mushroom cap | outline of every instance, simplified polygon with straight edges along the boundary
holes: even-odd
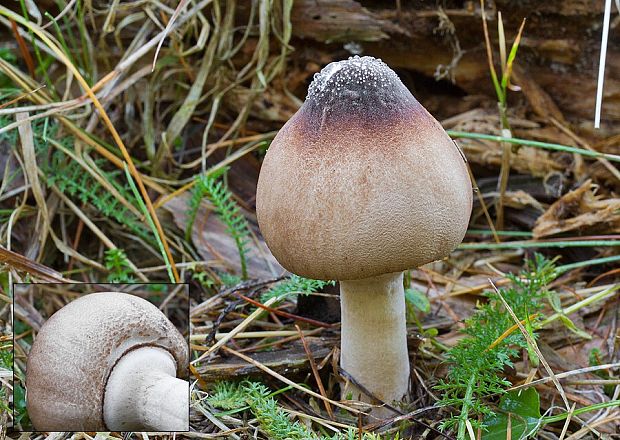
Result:
[[[26,382],[28,414],[36,430],[45,431],[108,431],[103,418],[103,403],[106,383],[114,366],[124,354],[139,347],[154,346],[168,351],[175,358],[178,375],[187,376],[188,347],[184,338],[169,320],[156,306],[138,296],[117,292],[103,292],[85,295],[54,313],[42,326],[33,344],[27,360]]]
[[[267,245],[283,267],[301,276],[319,279],[354,280],[409,269],[446,257],[461,241],[466,231],[472,207],[472,187],[463,155],[441,126],[411,94],[398,77],[384,62],[370,57],[352,57],[347,60],[329,64],[314,78],[303,106],[281,129],[271,144],[263,162],[258,182],[256,204],[258,221]]]

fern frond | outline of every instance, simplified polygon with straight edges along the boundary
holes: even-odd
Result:
[[[116,248],[114,249],[109,249],[105,251],[104,266],[110,271],[107,278],[109,283],[131,283],[135,282],[135,278],[131,275],[132,271],[126,253],[121,249]]]
[[[457,438],[465,438],[465,423],[468,419],[475,429],[482,428],[482,423],[478,421],[495,413],[485,400],[490,395],[503,394],[510,383],[501,374],[506,366],[513,366],[512,361],[518,354],[520,349],[529,348],[521,332],[515,331],[506,336],[505,331],[513,326],[514,322],[496,292],[487,292],[488,302],[484,304],[479,304],[473,316],[466,320],[463,332],[467,335],[448,351],[447,358],[450,365],[447,378],[439,381],[435,388],[443,392],[439,405],[454,408],[456,414],[443,421],[441,425],[442,429],[458,428]],[[511,286],[500,290],[503,297],[520,320],[526,319],[542,309],[546,291],[546,285],[557,276],[553,264],[540,255],[536,255],[534,261],[527,261],[526,269],[517,276],[509,275]],[[535,317],[531,323],[540,319]]]
[[[247,396],[242,387],[241,384],[224,381],[216,383],[207,400],[212,406],[226,410],[238,409],[247,406]]]
[[[80,164],[74,161],[61,151],[57,150],[53,153],[49,163],[42,165],[47,185],[54,185],[67,196],[79,200],[83,203],[93,207],[106,217],[114,222],[125,226],[130,231],[151,244],[153,238],[141,220],[104,187],[92,176],[82,168]],[[137,201],[125,184],[120,183],[117,177],[119,173],[115,171],[111,172],[103,171],[103,167],[107,161],[103,159],[97,159],[94,163],[107,181],[132,205],[137,205]]]
[[[293,274],[288,278],[279,282],[266,292],[261,295],[261,302],[264,303],[275,297],[280,297],[284,299],[289,296],[296,294],[305,294],[305,295],[316,292],[328,285],[334,285],[335,281],[327,281],[308,279]]]
[[[292,421],[291,416],[279,405],[274,396],[281,391],[271,392],[266,386],[261,383],[247,380],[239,383],[225,382],[219,382],[215,384],[207,400],[214,407],[229,411],[242,409],[248,407],[259,423],[261,428],[270,440],[358,440],[360,436],[357,429],[351,427],[345,432],[337,433],[330,435],[319,435],[298,421]],[[400,436],[397,432],[394,436],[376,434],[365,432],[361,438],[365,440],[399,440]]]
[[[186,230],[186,239],[189,239],[198,209],[202,199],[206,197],[214,206],[216,214],[226,226],[227,233],[233,238],[239,254],[241,269],[241,275],[243,279],[247,279],[247,264],[246,253],[247,255],[250,234],[247,220],[243,215],[232,194],[226,186],[213,175],[200,175],[197,179],[190,203],[189,221]]]

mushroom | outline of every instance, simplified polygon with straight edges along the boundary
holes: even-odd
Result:
[[[186,375],[188,363],[188,346],[182,335],[159,309],[148,301],[133,295],[117,292],[103,292],[85,295],[67,305],[52,315],[41,328],[34,341],[27,360],[26,380],[28,413],[35,429],[41,431],[187,431],[189,427],[189,383],[176,377]]]
[[[263,161],[258,182],[256,201],[257,218],[266,243],[279,263],[290,272],[309,278],[339,280],[341,307],[341,366],[357,383],[384,402],[401,401],[408,393],[410,368],[407,347],[403,271],[446,257],[461,242],[467,228],[472,206],[472,188],[463,155],[440,125],[412,95],[392,69],[379,59],[355,56],[344,61],[330,63],[314,77],[303,105],[283,127],[272,142]],[[342,397],[371,401],[360,388],[349,384]],[[372,415],[387,416],[387,410],[378,408]]]

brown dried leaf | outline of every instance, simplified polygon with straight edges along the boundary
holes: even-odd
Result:
[[[580,234],[594,233],[603,231],[607,234],[620,232],[620,198],[603,199],[595,194],[597,186],[593,184],[591,180],[587,180],[581,187],[566,194],[548,208],[546,212],[537,219],[535,228],[533,229],[534,239],[570,231],[579,230]]]
[[[533,196],[522,190],[515,191],[506,191],[505,196],[504,204],[505,206],[517,209],[524,209],[528,207],[532,207],[540,212],[544,211],[544,209],[540,202],[536,200]]]
[[[565,170],[565,166],[554,159],[550,151],[537,148],[523,146],[515,153],[511,155],[511,169],[521,174],[529,174],[536,177],[544,177],[552,172]],[[500,124],[497,112],[478,108],[461,114],[442,121],[443,128],[459,131],[494,134],[500,135]],[[467,157],[469,162],[486,166],[499,167],[501,163],[502,152],[501,143],[475,139],[460,139],[459,144]],[[539,128],[538,124],[512,115],[509,119],[513,131],[523,134]]]
[[[50,283],[70,283],[75,281],[73,281],[62,276],[62,274],[48,267],[27,258],[17,253],[0,246],[0,264],[5,264],[18,271],[25,272],[37,279]]]
[[[531,76],[522,68],[517,65],[515,65],[512,73],[514,82],[520,86],[522,91],[535,113],[541,117],[546,118],[552,117],[561,122],[565,121],[564,116],[553,100],[545,90],[541,88]]]
[[[200,207],[195,220],[192,231],[192,240],[202,259],[208,262],[210,266],[216,267],[237,274],[241,273],[239,254],[233,238],[227,232],[225,227],[204,201]],[[253,229],[256,240],[252,240],[248,245],[247,262],[248,275],[252,278],[268,278],[283,274],[285,271],[274,258],[262,238],[258,236],[257,230]],[[180,229],[185,230],[188,220],[188,203],[191,196],[185,193],[165,203],[163,207],[172,213],[175,222]]]

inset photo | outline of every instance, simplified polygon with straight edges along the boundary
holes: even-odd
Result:
[[[15,431],[148,431],[189,431],[189,384],[188,379],[189,293],[187,284],[14,284],[14,397],[13,414]]]
[[[6,431],[6,427],[12,424],[11,418],[10,403],[13,398],[13,341],[12,330],[13,326],[11,309],[12,301],[9,295],[8,278],[0,272],[0,438],[4,438]]]

